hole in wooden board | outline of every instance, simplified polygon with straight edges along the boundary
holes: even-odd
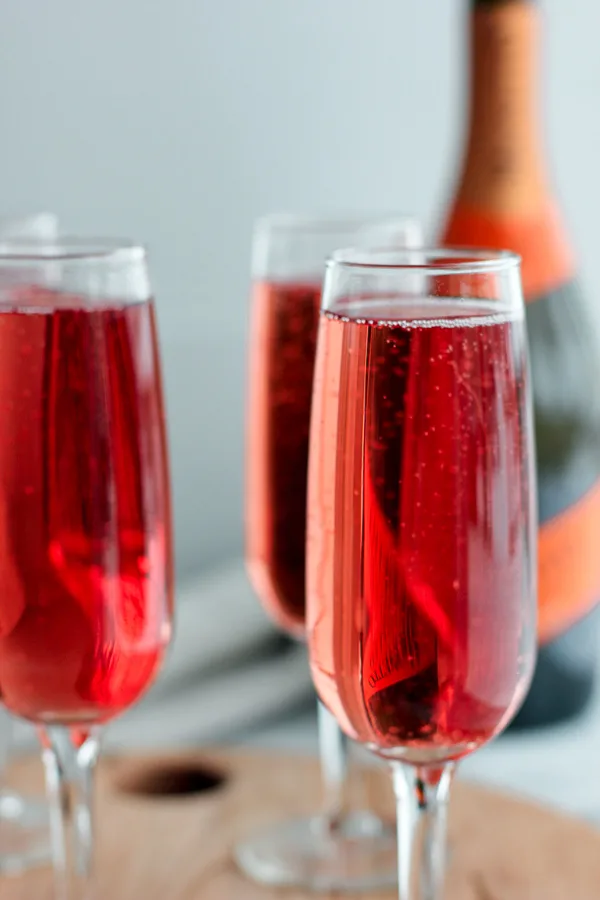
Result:
[[[227,776],[214,768],[197,764],[164,762],[160,763],[144,764],[135,771],[130,771],[118,781],[118,787],[122,792],[148,798],[173,797],[181,797],[213,792],[221,788],[227,782]]]

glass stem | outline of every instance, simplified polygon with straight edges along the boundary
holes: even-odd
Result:
[[[318,731],[321,772],[324,790],[324,804],[323,819],[325,826],[330,833],[336,830],[343,816],[345,803],[345,788],[347,771],[348,745],[347,739],[334,718],[324,705],[319,700],[318,705]]]
[[[55,881],[55,900],[82,900],[89,897],[93,848],[92,807],[93,795],[93,773],[99,750],[99,740],[96,732],[82,735],[67,728],[55,726],[41,729],[42,753],[50,811],[50,820],[52,851]]]
[[[447,836],[447,818],[449,794],[456,765],[451,763],[435,767],[417,767],[395,762],[392,766],[394,788],[397,805],[399,896],[399,900],[441,900],[443,893]]]

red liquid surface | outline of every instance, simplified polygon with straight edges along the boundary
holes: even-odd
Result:
[[[79,300],[43,291],[31,291],[11,308],[0,308],[0,692],[10,710],[37,722],[83,724],[106,720],[132,704],[155,678],[169,638],[172,606],[169,494],[161,387],[152,304],[86,309]]]
[[[248,568],[252,582],[264,606],[277,623],[292,634],[303,636],[305,627],[305,578],[306,500],[310,415],[315,348],[321,291],[321,285],[259,283],[254,288],[250,360],[250,380],[247,449],[246,543]]]
[[[424,763],[458,757],[494,736],[517,708],[530,679],[534,656],[535,621],[530,553],[534,534],[530,480],[530,424],[525,411],[523,322],[489,315],[489,308],[460,305],[449,299],[437,302],[439,320],[425,319],[432,307],[377,308],[374,302],[352,313],[352,319],[323,313],[316,364],[309,492],[308,555],[308,628],[313,676],[320,695],[349,734],[387,755]]]

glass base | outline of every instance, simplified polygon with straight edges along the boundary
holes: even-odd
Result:
[[[51,858],[48,808],[44,802],[39,802],[7,790],[0,790],[0,873],[16,874],[31,868],[50,863]]]
[[[283,823],[259,834],[235,848],[235,859],[243,873],[256,882],[276,886],[296,886],[324,893],[330,892],[357,893],[393,887],[397,884],[397,857],[395,828],[368,812],[357,812],[346,816],[333,833],[326,831],[321,818],[301,819]]]

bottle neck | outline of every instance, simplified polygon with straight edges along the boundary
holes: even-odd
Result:
[[[521,255],[523,285],[526,298],[535,299],[569,280],[574,274],[574,261],[567,236],[547,177],[541,135],[539,92],[540,22],[537,7],[531,0],[471,0],[470,45],[471,80],[469,126],[462,170],[452,206],[442,233],[443,243],[511,248]]]
[[[463,203],[509,214],[527,213],[540,204],[548,195],[541,135],[539,92],[539,14],[531,0],[473,0],[470,27],[470,102],[467,146],[459,196]]]

